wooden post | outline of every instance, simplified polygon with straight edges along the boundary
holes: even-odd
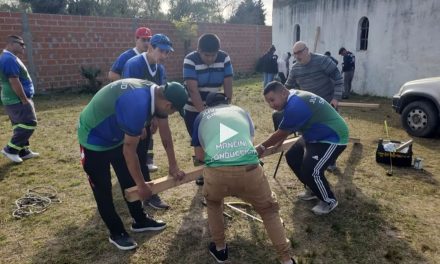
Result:
[[[338,105],[338,107],[351,107],[368,108],[379,108],[379,104],[369,103],[364,103],[346,102],[339,102]]]

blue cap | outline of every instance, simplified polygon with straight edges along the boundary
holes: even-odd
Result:
[[[166,35],[162,34],[156,34],[152,36],[150,40],[150,44],[151,44],[153,48],[157,48],[156,47],[166,51],[174,51],[173,46],[172,48],[172,43],[168,37]]]

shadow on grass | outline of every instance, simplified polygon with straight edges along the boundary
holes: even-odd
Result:
[[[400,237],[397,228],[387,221],[382,212],[385,208],[377,204],[375,200],[365,195],[353,184],[352,177],[362,157],[363,149],[362,144],[355,144],[352,149],[344,171],[335,173],[339,181],[333,189],[339,201],[339,205],[331,214],[323,216],[315,216],[310,210],[317,201],[310,202],[298,201],[294,202],[292,218],[294,233],[289,237],[297,255],[300,263],[422,263],[427,261],[414,248]]]
[[[198,188],[197,191],[192,200],[190,206],[187,210],[187,214],[183,218],[180,224],[180,228],[176,233],[174,240],[169,243],[170,247],[168,249],[166,258],[164,259],[162,263],[209,263],[207,250],[208,240],[206,240],[208,223],[203,217],[203,212],[206,208],[202,204],[203,195],[202,194],[202,188]]]
[[[401,167],[393,166],[392,170],[393,170],[392,176],[391,174],[390,177],[395,177],[415,180],[419,181],[436,186],[439,186],[440,184],[439,182],[432,173],[427,170],[423,169],[419,170],[412,167]],[[390,165],[377,163],[377,165],[382,167],[385,171],[390,171]]]
[[[73,223],[69,225],[65,225],[64,229],[53,235],[53,238],[47,241],[46,244],[41,246],[36,255],[33,256],[31,263],[121,263],[126,263],[130,262],[130,257],[135,254],[136,250],[125,251],[117,249],[114,245],[108,242],[108,230],[101,218],[94,202],[95,213],[85,223],[80,226]],[[128,230],[131,224],[131,218],[128,212],[128,209],[121,193],[119,184],[113,184],[113,196],[115,207],[123,222],[127,231],[140,246],[157,235],[161,235],[161,232],[156,232],[134,233]],[[65,219],[73,219],[66,216]]]

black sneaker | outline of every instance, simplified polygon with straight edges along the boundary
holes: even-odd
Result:
[[[122,233],[120,234],[110,235],[109,240],[109,242],[113,244],[118,248],[122,250],[131,250],[137,247],[138,246],[136,242],[126,233]]]
[[[157,221],[151,218],[147,217],[145,221],[141,223],[138,223],[134,222],[131,226],[131,230],[134,232],[157,231],[165,229],[166,225],[166,223],[160,220]]]
[[[209,251],[210,253],[218,263],[224,263],[227,261],[228,257],[228,249],[227,244],[225,249],[218,251],[216,250],[216,246],[214,242],[211,242],[209,245]]]

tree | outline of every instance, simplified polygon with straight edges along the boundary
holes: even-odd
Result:
[[[35,13],[43,13],[56,14],[60,14],[64,13],[66,8],[67,2],[67,0],[20,0],[21,3],[25,3],[30,4],[32,12]]]
[[[240,24],[248,24],[265,25],[265,16],[266,16],[262,0],[255,1],[253,0],[245,0],[241,2],[236,11],[230,18],[227,23]]]
[[[222,23],[223,21],[221,5],[221,0],[170,0],[169,18],[173,21],[179,21],[202,22],[213,22]]]

